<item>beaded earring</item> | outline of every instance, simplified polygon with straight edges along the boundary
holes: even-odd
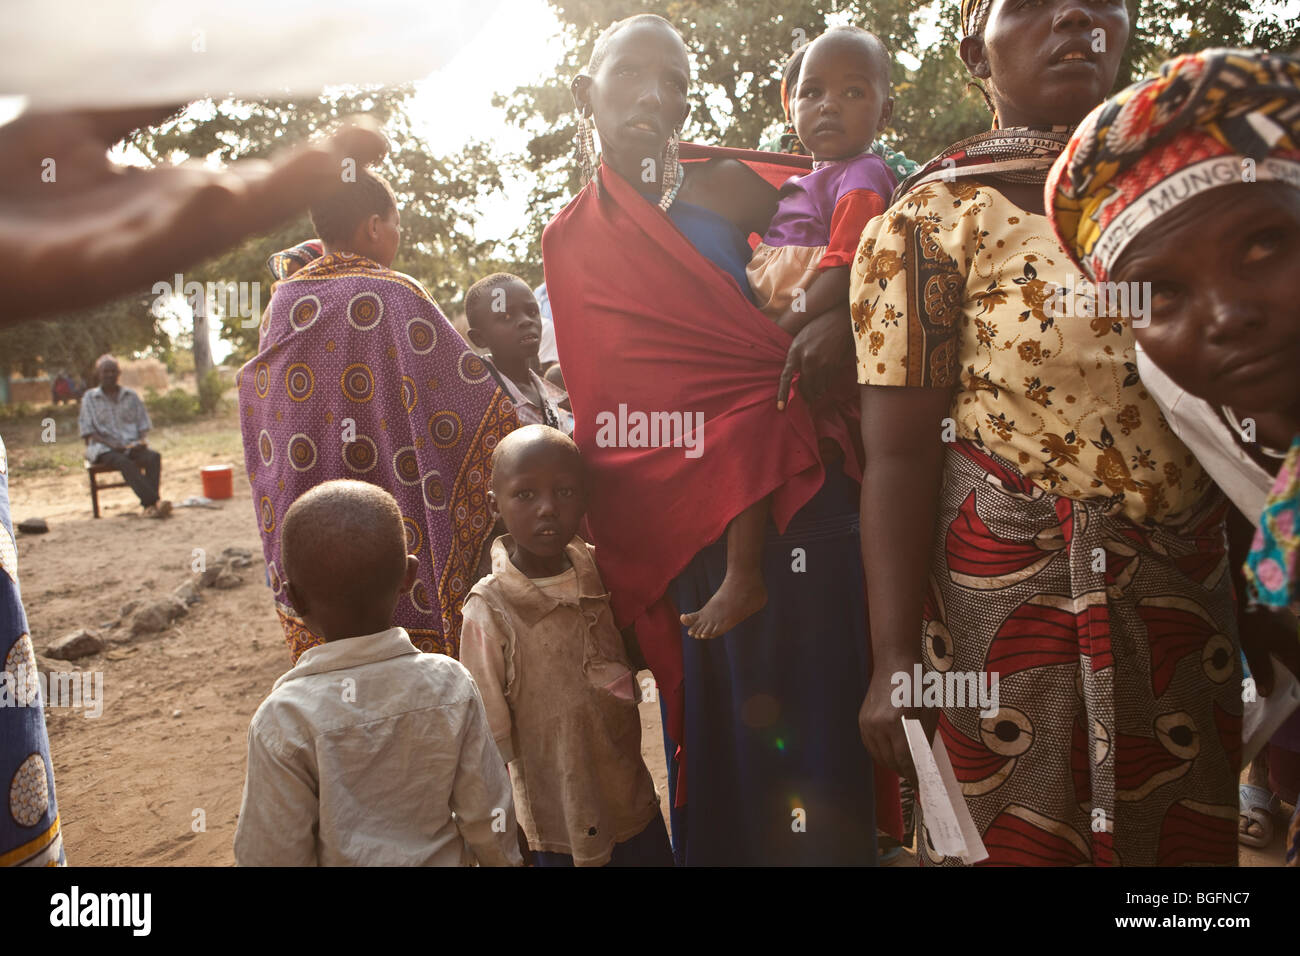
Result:
[[[575,136],[581,178],[584,185],[595,177],[596,157],[593,132],[593,123],[591,118],[580,108],[577,112],[577,129]]]
[[[684,170],[678,158],[679,134],[675,129],[670,136],[663,155],[664,166],[661,187],[661,198],[658,206],[666,212],[675,200],[684,178]]]

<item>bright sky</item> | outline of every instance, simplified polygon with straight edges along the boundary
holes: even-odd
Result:
[[[563,45],[559,40],[560,25],[546,0],[503,0],[477,36],[443,69],[417,85],[417,93],[410,103],[410,114],[434,152],[446,156],[474,139],[494,142],[503,153],[519,152],[527,145],[528,135],[506,121],[505,111],[492,108],[493,94],[513,92],[517,87],[542,80],[563,57]],[[478,233],[485,238],[509,236],[518,228],[527,206],[528,183],[507,181],[505,192],[484,203]]]
[[[434,149],[450,148],[472,139],[497,139],[507,128],[503,111],[491,108],[493,94],[510,92],[519,86],[543,79],[563,56],[563,44],[559,41],[560,24],[546,0],[500,0],[496,11],[479,32],[444,68],[417,85],[417,94],[412,103],[412,115],[428,121]],[[521,134],[510,147],[519,147],[525,140]]]

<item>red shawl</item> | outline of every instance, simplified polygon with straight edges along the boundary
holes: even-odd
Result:
[[[542,242],[546,281],[565,378],[576,420],[575,437],[590,471],[593,490],[586,519],[619,626],[635,623],[638,640],[665,699],[668,735],[680,745],[683,738],[683,668],[678,611],[664,594],[670,582],[747,507],[771,493],[773,518],[780,531],[821,486],[825,477],[818,446],[821,436],[835,440],[845,452],[845,471],[860,481],[852,438],[857,421],[856,399],[813,412],[796,389],[783,412],[776,409],[776,389],[792,338],[755,307],[730,276],[702,256],[667,217],[620,176],[601,166],[597,176],[546,228]],[[619,413],[622,404],[628,412],[703,412],[703,456],[689,459],[682,447],[603,447],[598,443],[597,415]],[[776,186],[811,167],[807,157],[682,145],[683,162],[719,156],[741,159]]]

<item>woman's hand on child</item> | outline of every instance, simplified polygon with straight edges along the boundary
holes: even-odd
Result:
[[[800,393],[811,403],[821,397],[834,383],[836,374],[854,361],[855,351],[851,321],[846,304],[821,315],[807,324],[795,337],[788,350],[786,362],[781,374],[777,395],[778,411],[786,407],[794,375],[798,372]]]

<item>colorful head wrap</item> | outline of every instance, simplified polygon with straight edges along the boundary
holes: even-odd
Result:
[[[1300,522],[1300,436],[1296,436],[1284,462],[1279,470],[1259,521],[1251,552],[1244,570],[1248,594],[1252,604],[1266,607],[1287,608],[1300,615]]]
[[[961,17],[964,36],[973,36],[982,33],[987,23],[992,6],[993,0],[961,0]]]
[[[323,243],[317,238],[299,244],[291,248],[275,253],[268,258],[267,267],[276,280],[282,280],[287,278],[299,269],[323,255]]]
[[[1212,188],[1248,181],[1281,181],[1300,189],[1300,60],[1285,55],[1254,51],[1216,49],[1181,56],[1164,64],[1156,77],[1134,84],[1103,103],[1085,118],[1047,178],[1046,210],[1065,251],[1096,282],[1106,281],[1121,253],[1143,229],[1184,202]]]

